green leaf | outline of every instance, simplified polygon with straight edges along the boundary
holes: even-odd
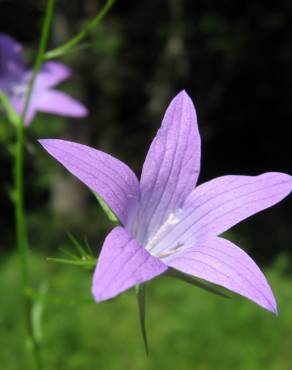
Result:
[[[86,250],[88,254],[89,255],[93,257],[93,253],[88,241],[88,240],[86,236],[84,236],[84,243]]]
[[[141,285],[136,285],[136,290],[137,298],[139,313],[140,326],[144,345],[146,355],[148,356],[149,354],[149,350],[147,336],[145,321],[145,284],[139,284]]]
[[[66,248],[60,248],[61,253],[62,252],[64,257],[60,258],[52,257],[47,258],[48,261],[52,262],[72,265],[79,266],[92,270],[92,268],[96,266],[97,261],[94,257],[87,240],[86,239],[84,248],[79,242],[72,234],[68,233],[68,235],[72,243],[76,250],[77,251],[71,251]]]
[[[114,213],[103,199],[98,194],[94,192],[94,194],[98,201],[101,207],[109,219],[111,221],[117,224],[119,223],[119,219],[118,218]]]
[[[10,102],[7,96],[0,90],[0,101],[6,113],[9,122],[16,126],[20,123],[20,117],[19,117],[10,103]]]
[[[79,241],[69,232],[68,231],[68,236],[70,240],[75,247],[77,251],[82,259],[89,259],[93,258],[93,255],[88,243],[88,241],[85,242],[85,247],[83,247]]]
[[[203,289],[216,295],[225,298],[230,299],[231,297],[223,292],[223,288],[221,289],[215,285],[203,281],[190,275],[186,274],[183,273],[174,269],[168,269],[168,270],[165,275],[171,277],[179,279],[188,283],[196,286],[199,288]]]
[[[93,259],[82,260],[82,259],[77,260],[61,258],[49,258],[51,257],[47,258],[47,261],[58,263],[73,265],[85,267],[91,269],[91,268],[96,266],[97,260]]]

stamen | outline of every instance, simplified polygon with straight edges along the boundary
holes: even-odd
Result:
[[[174,254],[183,249],[184,249],[184,245],[182,244],[178,244],[178,245],[172,248],[165,250],[164,250],[157,254],[157,257],[161,258],[168,257]]]

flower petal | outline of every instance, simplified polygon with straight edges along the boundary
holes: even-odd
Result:
[[[119,294],[137,284],[140,284],[154,278],[167,270],[167,266],[158,259],[150,255],[135,239],[131,237],[125,229],[121,227],[116,227],[106,238],[98,260],[97,266],[93,278],[92,292],[96,301],[99,302],[109,299]]]
[[[231,242],[224,239],[215,237],[215,238],[205,241],[195,247],[189,248],[166,259],[165,263],[174,268],[183,272],[222,286],[251,300],[264,308],[277,314],[277,305],[271,289],[265,277],[253,260],[242,250]]]
[[[38,94],[37,88],[32,96],[32,100],[39,111],[41,111],[49,113],[53,113],[59,115],[74,117],[81,117],[86,116],[88,112],[84,105],[62,92],[55,90],[51,90],[43,91]]]
[[[21,71],[24,71],[25,66],[24,61],[23,55],[22,46],[11,37],[9,35],[1,33],[0,36],[0,75],[7,74],[7,73],[13,75],[17,74]]]
[[[154,234],[159,227],[174,210],[182,205],[186,197],[194,187],[198,177],[200,166],[200,138],[197,125],[197,119],[194,106],[190,98],[185,91],[181,91],[172,101],[166,111],[161,127],[158,132],[151,145],[144,164],[141,179],[141,194],[142,200],[140,212],[147,226],[142,233],[142,241],[145,242],[148,238],[150,234]]]
[[[39,141],[42,146],[70,172],[78,178],[91,189],[102,197],[123,224],[126,222],[129,209],[136,203],[139,197],[139,184],[135,175],[127,165],[115,158],[105,153],[81,144],[62,140],[48,139]]]
[[[36,84],[38,89],[47,89],[52,87],[56,85],[69,78],[71,74],[71,72],[70,68],[65,65],[61,63],[55,62],[50,61],[43,64],[42,68],[38,75],[36,80]]]
[[[177,212],[175,216],[179,221],[157,244],[153,250],[154,255],[169,248],[179,245],[190,246],[196,245],[200,242],[222,233],[241,221],[279,202],[291,192],[292,188],[292,176],[282,173],[266,173],[259,176],[225,176],[214,179],[197,187],[187,198],[182,209]]]

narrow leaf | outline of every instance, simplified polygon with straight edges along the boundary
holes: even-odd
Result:
[[[0,89],[0,100],[8,118],[9,122],[16,126],[18,125],[20,121],[20,117],[19,117],[10,103],[8,98]]]
[[[119,220],[117,216],[114,213],[103,199],[98,194],[94,192],[94,194],[100,205],[103,210],[107,216],[109,220],[117,224],[119,224]]]
[[[68,236],[70,240],[73,244],[80,255],[81,258],[86,258],[87,260],[88,256],[88,255],[84,248],[82,246],[74,236],[69,232],[68,231]]]
[[[62,258],[47,258],[48,261],[53,262],[65,264],[81,266],[92,269],[91,268],[96,266],[96,261],[95,259],[79,260],[74,260]]]
[[[231,297],[223,292],[223,289],[221,289],[215,285],[214,285],[210,283],[203,282],[203,281],[192,276],[170,268],[166,273],[165,276],[173,277],[186,282],[193,285],[197,286],[197,287],[212,293],[218,296],[225,298],[230,299]]]
[[[87,237],[85,235],[84,238],[84,245],[89,256],[92,256],[90,257],[94,258],[93,255],[93,253],[88,241]]]
[[[139,313],[140,326],[144,345],[146,355],[148,356],[149,354],[149,350],[147,336],[145,321],[145,284],[139,284],[141,285],[136,285],[136,290],[137,298]]]

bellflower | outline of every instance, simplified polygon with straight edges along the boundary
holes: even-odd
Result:
[[[63,64],[54,62],[45,62],[36,78],[32,93],[30,102],[25,119],[25,125],[29,125],[37,111],[53,113],[60,115],[75,117],[81,117],[87,115],[87,110],[81,103],[62,92],[55,90],[54,87],[61,82],[69,78],[71,73],[69,68]],[[26,68],[23,53],[22,46],[11,37],[5,34],[0,34],[0,88],[9,99],[17,114],[20,115],[24,107],[25,98],[32,75],[32,70]]]
[[[276,313],[277,307],[272,291],[264,275],[250,257],[234,243],[219,236],[234,225],[254,214],[277,203],[292,191],[292,177],[284,173],[272,172],[256,176],[231,175],[219,177],[195,187],[200,170],[200,139],[195,108],[188,94],[182,90],[171,102],[164,116],[161,127],[151,145],[143,166],[140,183],[135,175],[126,164],[101,151],[73,142],[50,139],[40,141],[43,147],[57,160],[91,189],[103,198],[120,220],[121,225],[114,228],[105,239],[93,277],[92,293],[97,303],[113,297],[137,284],[141,284],[165,272],[170,268],[208,281],[224,287],[253,301],[266,309]]]

